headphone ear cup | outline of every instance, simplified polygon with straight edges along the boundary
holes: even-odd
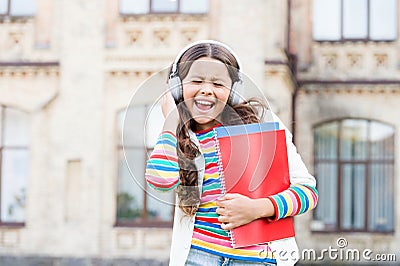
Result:
[[[169,86],[169,88],[174,99],[176,104],[180,103],[179,102],[182,98],[182,83],[180,78],[177,74],[176,76],[169,78],[168,84]]]
[[[236,105],[244,101],[245,99],[243,95],[244,91],[244,88],[242,80],[240,78],[240,80],[235,82],[232,86],[232,87],[229,98],[229,103],[232,105]]]

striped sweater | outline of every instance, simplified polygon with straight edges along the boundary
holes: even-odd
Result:
[[[212,129],[195,133],[200,143],[200,147],[205,159],[205,171],[202,189],[201,202],[195,217],[195,222],[192,240],[192,248],[199,249],[220,256],[255,262],[266,262],[275,263],[274,259],[268,245],[256,245],[251,247],[241,248],[232,248],[228,232],[222,229],[216,211],[216,199],[222,195],[222,189],[220,179],[218,172],[216,148]],[[147,163],[146,174],[146,179],[150,186],[158,190],[169,190],[175,188],[179,183],[179,169],[176,151],[177,140],[174,134],[170,132],[163,132],[158,139],[157,143]],[[278,194],[269,197],[274,205],[275,211],[275,217],[270,218],[276,220],[289,216],[297,215],[308,211],[312,209],[316,206],[318,193],[314,187],[296,184],[289,187],[290,188]]]

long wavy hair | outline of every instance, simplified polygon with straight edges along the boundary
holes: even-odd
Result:
[[[178,102],[177,106],[180,118],[176,133],[178,142],[177,149],[179,168],[180,184],[177,188],[178,202],[180,208],[187,216],[194,216],[200,203],[200,192],[198,188],[198,172],[194,160],[200,153],[198,147],[190,138],[189,132],[196,129],[197,123],[192,117],[182,97]],[[194,46],[187,50],[182,56],[179,63],[179,69],[178,74],[181,80],[184,80],[188,73],[193,62],[202,57],[207,57],[218,60],[225,64],[233,84],[240,79],[238,72],[239,66],[234,56],[225,48],[219,45],[210,43],[203,43]],[[261,120],[265,113],[266,107],[260,100],[253,98],[232,106],[229,100],[222,111],[219,122],[224,125],[231,125],[257,123]]]

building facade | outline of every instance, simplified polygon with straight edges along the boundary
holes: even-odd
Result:
[[[173,195],[148,193],[143,174],[147,155],[151,150],[161,122],[159,106],[153,104],[163,90],[157,84],[162,84],[166,71],[182,47],[199,39],[214,39],[229,44],[240,58],[245,73],[268,100],[271,107],[291,130],[298,150],[309,169],[317,178],[320,200],[316,211],[296,217],[296,230],[300,251],[315,250],[315,254],[302,259],[302,263],[322,263],[320,257],[335,264],[339,260],[320,255],[321,251],[330,247],[345,251],[349,248],[361,250],[370,249],[373,254],[395,254],[400,261],[400,215],[398,210],[400,185],[398,181],[400,152],[399,127],[400,81],[399,0],[300,0],[296,1],[264,0],[241,1],[237,0],[119,0],[56,1],[46,0],[10,0],[0,3],[0,262],[39,260],[66,261],[81,258],[82,265],[103,261],[167,263],[168,259],[172,225]],[[354,260],[341,259],[340,263],[354,264]],[[340,240],[346,241],[347,246],[338,246]]]

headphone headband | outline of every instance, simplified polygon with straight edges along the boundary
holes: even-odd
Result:
[[[227,45],[223,43],[213,40],[201,40],[192,43],[183,48],[178,54],[173,63],[170,75],[170,77],[172,77],[176,75],[178,71],[178,64],[180,60],[184,53],[192,47],[193,47],[199,44],[214,44],[222,47],[226,49],[234,57],[238,65],[238,71],[241,70],[241,65],[240,61],[238,57],[232,49]]]

